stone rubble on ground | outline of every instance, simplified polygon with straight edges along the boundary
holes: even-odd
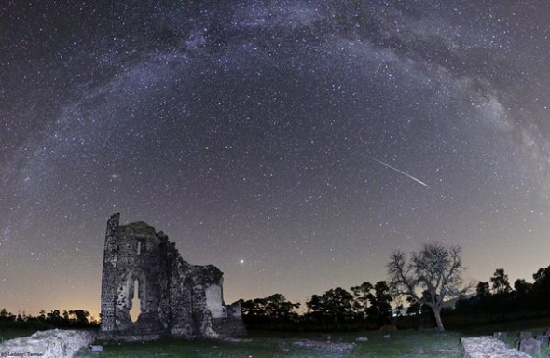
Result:
[[[218,340],[230,343],[238,344],[243,343],[249,343],[253,342],[253,339],[249,338],[228,337],[219,337]]]
[[[461,345],[464,358],[529,358],[531,357],[528,353],[518,351],[507,347],[504,342],[492,337],[463,337],[461,340]]]
[[[90,351],[93,352],[103,352],[103,346],[99,345],[91,345],[90,347]]]
[[[73,357],[75,353],[83,347],[89,346],[95,339],[96,333],[92,331],[78,330],[67,330],[54,329],[45,331],[39,331],[28,337],[15,338],[4,342],[0,345],[0,356],[4,357],[15,356],[20,357],[22,356],[48,358],[69,358]]]
[[[326,342],[311,340],[300,340],[302,341],[297,341],[293,343],[295,348],[305,349],[318,351],[336,353],[344,353],[352,351],[356,346],[355,344],[351,343],[342,343]]]

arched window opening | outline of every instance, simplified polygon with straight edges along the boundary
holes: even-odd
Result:
[[[141,300],[139,286],[139,280],[135,278],[133,288],[133,295],[131,305],[130,315],[132,323],[138,322],[137,321],[141,312]]]

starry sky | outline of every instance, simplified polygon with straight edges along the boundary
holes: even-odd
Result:
[[[291,300],[305,302],[307,297],[334,288],[387,279],[385,265],[393,249],[414,250],[429,240],[462,245],[466,279],[487,281],[497,267],[503,267],[510,277],[530,279],[533,272],[550,264],[550,56],[550,3],[542,1],[479,1],[241,0],[221,1],[129,0],[119,1],[5,0],[0,9],[0,307],[37,314],[40,309],[88,309],[97,317],[100,305],[102,253],[106,219],[120,211],[122,224],[142,220],[167,234],[187,261],[193,264],[214,264],[224,272],[226,302],[281,293]]]

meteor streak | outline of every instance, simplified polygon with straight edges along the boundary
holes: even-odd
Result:
[[[372,159],[381,164],[399,173],[404,175],[420,184],[421,185],[427,188],[429,187],[428,185],[417,178],[411,175],[406,172],[400,170],[388,164],[377,159],[372,157]]]

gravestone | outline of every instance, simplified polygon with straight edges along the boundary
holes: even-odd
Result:
[[[521,339],[519,342],[519,346],[518,350],[521,352],[524,352],[532,356],[537,356],[540,354],[541,350],[541,342],[533,338],[528,338],[526,339]]]
[[[542,336],[544,339],[542,340],[542,344],[547,347],[550,347],[550,329],[548,329],[543,332]]]
[[[549,337],[543,335],[539,335],[535,337],[536,340],[540,342],[541,346],[543,346],[548,347],[549,341]]]

